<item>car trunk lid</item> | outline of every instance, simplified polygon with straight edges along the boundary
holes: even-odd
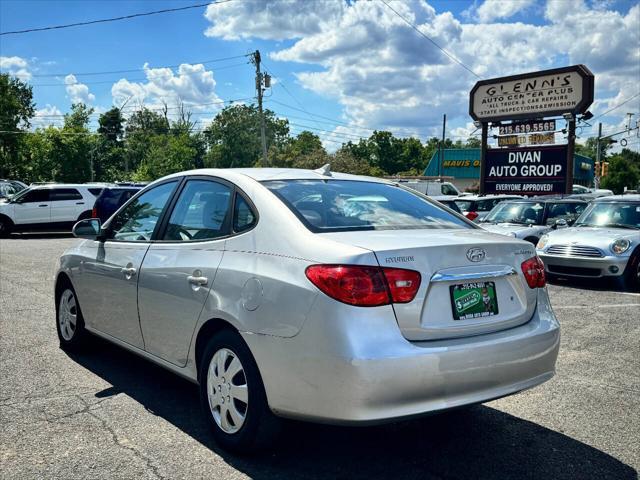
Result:
[[[397,303],[393,305],[398,324],[405,338],[413,341],[459,337],[486,333],[513,327],[524,323],[530,319],[536,307],[536,292],[527,286],[521,267],[522,262],[536,255],[532,245],[509,237],[495,235],[479,229],[423,230],[387,230],[325,233],[321,234],[333,240],[370,250],[375,254],[380,266],[410,269],[420,272],[422,278],[420,287],[414,300],[408,303]]]

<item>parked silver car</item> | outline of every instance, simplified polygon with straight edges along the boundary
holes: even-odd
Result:
[[[543,234],[558,228],[565,228],[573,223],[586,207],[588,202],[574,199],[563,199],[551,197],[541,197],[528,199],[503,201],[494,207],[490,213],[479,222],[480,226],[489,231],[525,240],[535,245]]]
[[[280,417],[341,424],[378,423],[485,401],[533,387],[553,377],[561,332],[546,295],[544,269],[531,244],[487,232],[418,193],[384,180],[320,171],[285,169],[194,170],[163,178],[142,190],[101,226],[98,219],[81,220],[74,228],[75,235],[86,239],[62,255],[55,283],[58,338],[63,349],[80,347],[90,331],[199,384],[202,401],[218,442],[227,449],[247,450],[265,445],[277,430]]]
[[[614,277],[622,278],[631,289],[640,289],[640,195],[625,195],[600,198],[591,203],[577,220],[573,227],[548,233],[541,238],[537,246],[538,255],[543,259],[546,270],[550,274],[556,276],[585,277],[589,278]]]
[[[468,196],[460,197],[455,199],[455,202],[464,216],[477,223],[482,221],[495,206],[500,203],[507,200],[514,200],[524,198],[517,195],[486,195],[482,196],[478,195],[470,195]]]

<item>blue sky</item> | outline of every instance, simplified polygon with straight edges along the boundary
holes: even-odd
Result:
[[[473,130],[466,109],[469,89],[477,79],[420,36],[379,0],[364,2],[281,0],[277,1],[237,0],[223,5],[83,27],[0,37],[0,69],[22,76],[34,86],[34,95],[41,118],[35,124],[60,123],[58,115],[69,110],[72,101],[84,101],[100,112],[128,98],[131,110],[142,104],[156,108],[164,101],[173,106],[181,99],[205,124],[226,101],[239,98],[248,103],[255,94],[253,66],[241,58],[201,64],[205,61],[244,55],[259,48],[268,71],[278,77],[265,105],[281,115],[289,117],[294,133],[308,126],[324,138],[328,145],[369,134],[372,128],[391,129],[399,135],[437,136],[443,112],[449,117],[448,136],[461,139]],[[596,101],[592,109],[595,115],[615,107],[640,91],[640,7],[637,1],[518,0],[436,1],[409,0],[388,2],[454,56],[484,78],[584,62],[596,75]],[[3,0],[0,4],[0,31],[6,31],[104,18],[195,4],[195,1],[83,1]],[[625,123],[625,113],[640,111],[640,96],[600,119],[611,132]],[[84,73],[136,69],[141,71],[119,74],[80,75]],[[164,66],[186,64],[182,69],[158,70]]]

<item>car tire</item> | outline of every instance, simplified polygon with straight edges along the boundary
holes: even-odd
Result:
[[[0,216],[0,238],[7,238],[11,233],[13,229],[13,223],[8,217],[4,216]]]
[[[65,281],[59,289],[56,299],[56,328],[59,340],[60,348],[66,351],[77,351],[83,347],[87,341],[88,332],[86,331],[84,321],[76,293],[68,281]]]
[[[640,291],[640,248],[636,248],[636,249],[631,256],[627,265],[625,269],[624,276],[624,285],[626,289],[633,291]]]
[[[237,332],[225,329],[213,336],[205,348],[200,364],[199,376],[201,404],[213,431],[213,435],[218,445],[226,450],[238,453],[250,453],[264,449],[273,442],[280,430],[282,421],[269,410],[263,383],[256,363],[247,345]]]

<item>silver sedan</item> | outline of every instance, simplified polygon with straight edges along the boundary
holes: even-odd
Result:
[[[593,278],[611,277],[622,279],[629,289],[640,290],[640,195],[625,195],[600,198],[591,203],[576,221],[573,227],[550,232],[541,237],[537,245],[538,255],[543,259],[547,273],[554,276]]]
[[[483,402],[533,387],[553,377],[561,333],[547,296],[543,266],[530,243],[487,232],[418,193],[384,180],[333,173],[326,168],[315,171],[283,169],[196,170],[168,176],[147,186],[101,226],[99,219],[83,220],[73,228],[76,236],[84,239],[61,257],[55,285],[58,336],[63,349],[81,348],[89,333],[101,336],[198,384],[203,404],[216,440],[225,448],[242,452],[268,445],[284,417],[339,424],[378,423]]]

